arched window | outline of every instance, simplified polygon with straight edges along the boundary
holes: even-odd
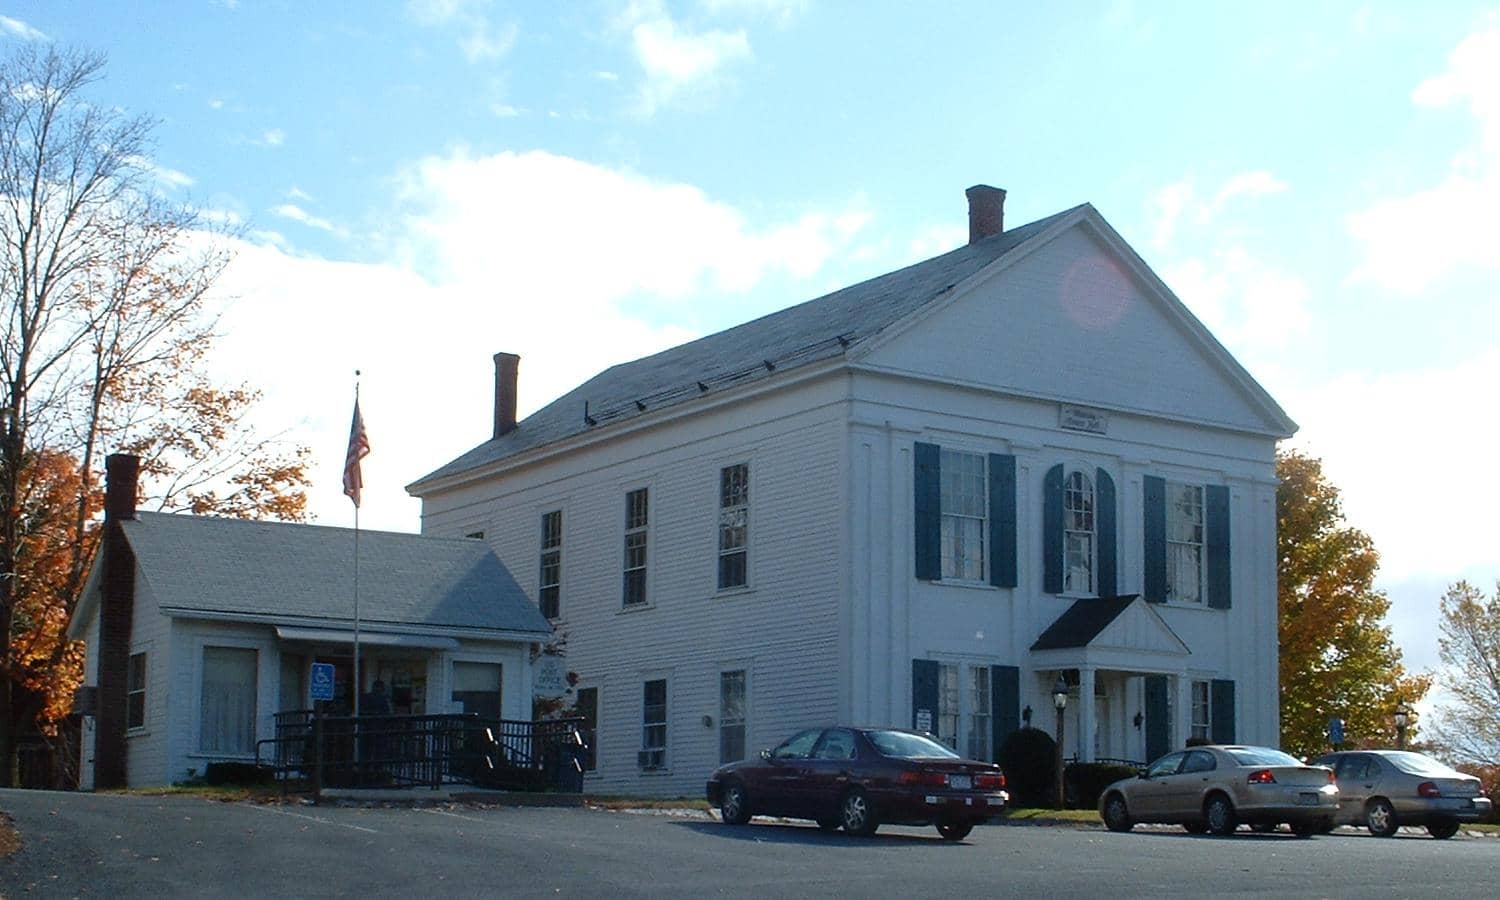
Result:
[[[1067,477],[1064,488],[1064,558],[1063,562],[1064,592],[1071,594],[1090,594],[1094,592],[1094,567],[1096,542],[1095,495],[1093,483],[1082,471],[1072,471]]]

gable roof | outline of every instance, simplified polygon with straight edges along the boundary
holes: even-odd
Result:
[[[201,617],[251,618],[284,624],[347,628],[352,626],[355,533],[352,529],[285,523],[143,512],[120,522],[141,576],[163,613]],[[360,626],[401,630],[410,628],[502,632],[535,640],[549,638],[553,629],[486,543],[469,539],[445,539],[412,534],[364,531],[358,532]],[[87,589],[74,619],[74,628],[92,617],[99,591]]]
[[[1074,208],[966,245],[955,250],[673,348],[605,370],[518,423],[512,431],[476,447],[407,486],[407,490],[416,495],[432,483],[615,422],[809,364],[839,357],[899,322],[1083,206]],[[585,403],[593,425],[585,422]]]
[[[1154,608],[1137,594],[1078,599],[1042,633],[1030,648],[1033,653],[1051,651],[1041,659],[1075,657],[1081,661],[1089,657],[1124,650],[1134,654],[1143,653],[1180,657],[1190,654],[1189,648]]]

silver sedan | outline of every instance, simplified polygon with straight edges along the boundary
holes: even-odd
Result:
[[[1490,815],[1491,800],[1483,796],[1479,779],[1453,769],[1421,753],[1399,750],[1340,751],[1321,757],[1315,762],[1333,768],[1341,792],[1337,824],[1365,825],[1374,836],[1391,837],[1403,824],[1424,826],[1433,837],[1443,839],[1453,836],[1463,823],[1484,820]]]
[[[1136,778],[1123,779],[1107,787],[1101,794],[1100,814],[1110,831],[1128,831],[1137,823],[1180,824],[1192,833],[1232,834],[1241,823],[1268,829],[1286,822],[1299,837],[1330,830],[1338,807],[1339,791],[1330,768],[1306,765],[1288,754],[1271,748],[1239,745],[1207,745],[1169,753],[1152,763]]]

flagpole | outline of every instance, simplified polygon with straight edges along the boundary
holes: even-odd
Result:
[[[356,497],[354,519],[353,601],[353,715],[358,718],[360,711],[360,695],[362,686],[360,667],[360,624],[359,601],[359,540],[360,530],[359,519],[360,505]],[[356,369],[355,396],[356,417],[357,417],[359,398],[359,381],[360,371]]]

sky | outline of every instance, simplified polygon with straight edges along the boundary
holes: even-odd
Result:
[[[234,230],[234,260],[217,286],[221,336],[212,364],[218,377],[260,388],[262,427],[315,450],[311,510],[320,524],[353,525],[353,508],[339,486],[357,372],[370,443],[360,527],[417,532],[420,508],[403,487],[489,437],[492,426],[493,353],[520,353],[519,412],[524,416],[604,367],[677,344],[957,247],[968,237],[964,188],[980,182],[1006,188],[1008,226],[1091,202],[1301,426],[1290,445],[1322,459],[1351,523],[1375,539],[1395,638],[1410,669],[1437,666],[1437,599],[1460,577],[1490,590],[1500,578],[1495,392],[1500,368],[1500,6],[1464,2],[1207,4],[1198,2],[912,3],[811,0],[659,0],[328,2],[184,0],[0,3],[0,51],[31,41],[105,52],[109,67],[89,98],[158,119],[151,163],[159,192]]]

